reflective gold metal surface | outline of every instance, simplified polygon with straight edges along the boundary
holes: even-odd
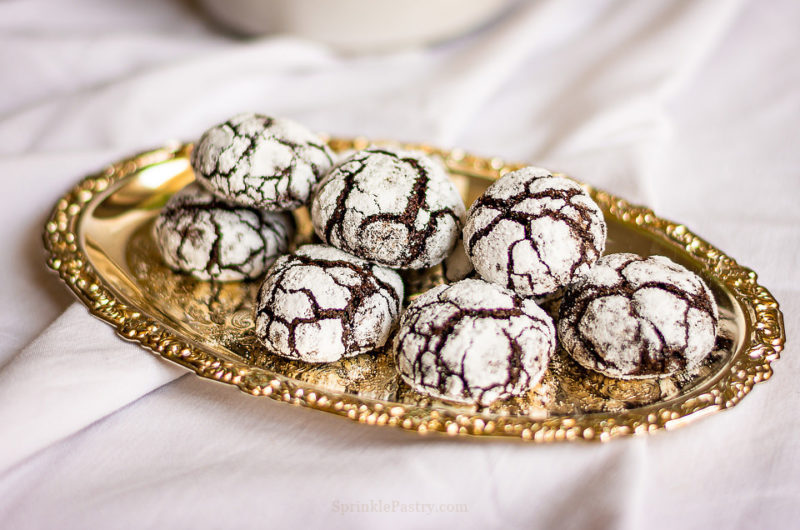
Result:
[[[609,227],[608,251],[666,255],[701,275],[710,284],[720,308],[721,322],[717,347],[707,361],[695,371],[663,379],[620,381],[585,370],[559,350],[542,383],[524,397],[481,408],[453,404],[419,395],[398,379],[390,356],[378,351],[324,366],[287,361],[265,352],[253,336],[252,306],[258,282],[226,283],[201,282],[169,270],[161,260],[150,233],[153,219],[168,198],[194,178],[188,162],[189,145],[174,145],[129,158],[83,180],[57,203],[43,233],[49,264],[94,315],[114,326],[120,335],[196,372],[199,376],[237,386],[246,393],[319,409],[368,424],[391,425],[420,432],[439,431],[452,435],[506,436],[539,442],[578,440],[604,441],[615,437],[678,427],[695,418],[733,406],[772,373],[771,365],[779,356],[785,341],[782,316],[774,297],[757,282],[756,273],[741,266],[682,225],[659,218],[651,211],[590,187],[585,186],[604,211]],[[468,205],[496,178],[520,166],[468,155],[458,150],[443,151],[424,145],[403,145],[442,157]],[[443,281],[439,267],[405,275],[409,297]],[[295,212],[300,227],[296,244],[313,240],[307,210]],[[366,147],[367,139],[330,139],[331,147],[338,151]]]

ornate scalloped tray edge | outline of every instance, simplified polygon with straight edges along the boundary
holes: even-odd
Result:
[[[186,157],[192,145],[173,144],[114,163],[99,173],[86,177],[57,202],[45,226],[43,237],[48,264],[95,316],[110,324],[122,338],[139,343],[160,356],[194,371],[198,376],[236,386],[245,393],[321,410],[371,425],[387,425],[421,433],[442,432],[451,435],[478,435],[484,437],[510,437],[537,442],[569,441],[573,440],[606,441],[616,437],[676,428],[699,417],[735,406],[756,384],[768,380],[772,374],[771,363],[778,359],[785,342],[782,314],[773,295],[757,282],[757,275],[681,225],[659,218],[649,208],[633,205],[606,192],[585,186],[609,220],[616,220],[632,230],[639,230],[686,255],[706,277],[712,278],[738,304],[745,322],[743,344],[712,383],[673,399],[647,406],[613,411],[538,416],[534,415],[493,414],[483,411],[386,401],[325,389],[221,354],[180,334],[147,309],[125,298],[92,266],[80,229],[80,221],[89,206],[123,179],[148,166]],[[458,150],[444,151],[426,145],[402,144],[442,157],[451,174],[492,180],[522,165],[473,156]],[[335,152],[362,148],[371,142],[362,138],[328,140]]]

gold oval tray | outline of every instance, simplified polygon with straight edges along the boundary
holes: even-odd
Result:
[[[615,380],[583,369],[560,350],[555,356],[542,383],[525,396],[482,408],[454,404],[418,395],[397,377],[391,356],[378,351],[324,366],[287,361],[267,353],[254,338],[251,308],[259,282],[216,283],[199,281],[169,270],[162,263],[150,235],[153,219],[173,193],[194,179],[188,160],[191,145],[175,145],[133,156],[83,180],[58,201],[45,227],[44,239],[49,265],[95,316],[111,324],[123,338],[139,343],[162,357],[195,371],[199,376],[234,385],[246,393],[322,410],[368,424],[389,425],[420,432],[439,431],[452,435],[504,436],[539,442],[570,440],[606,441],[614,437],[677,427],[694,419],[735,405],[757,384],[771,377],[771,363],[778,358],[785,339],[781,312],[773,296],[757,282],[757,276],[681,225],[657,217],[650,209],[632,205],[608,193],[585,186],[605,213],[609,226],[608,252],[628,251],[645,255],[664,254],[701,275],[711,287],[720,307],[721,323],[716,349],[704,364],[691,373],[681,373],[669,378],[632,381]],[[403,144],[441,157],[468,205],[496,178],[520,166],[423,145]],[[426,271],[406,274],[407,290],[412,296],[443,280],[439,266]],[[313,239],[307,211],[297,210],[298,244]],[[330,139],[334,151],[365,148],[368,140]]]

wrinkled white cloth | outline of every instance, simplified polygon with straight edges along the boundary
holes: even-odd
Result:
[[[0,172],[3,184],[0,313],[0,528],[140,528],[389,527],[630,528],[785,527],[800,519],[800,388],[794,380],[800,373],[794,337],[800,330],[800,159],[796,136],[800,125],[800,5],[792,0],[619,2],[574,0],[523,2],[507,16],[469,36],[430,48],[368,56],[341,56],[323,46],[283,35],[244,42],[221,33],[184,2],[113,0],[29,0],[0,2]],[[330,415],[246,396],[226,386],[209,384],[127,342],[89,315],[45,269],[39,234],[50,208],[79,178],[116,159],[175,138],[192,140],[205,128],[243,110],[291,117],[325,133],[428,142],[558,169],[679,220],[754,270],[783,306],[789,344],[772,377],[733,409],[672,432],[599,444],[536,445],[418,436],[395,429],[366,427]]]

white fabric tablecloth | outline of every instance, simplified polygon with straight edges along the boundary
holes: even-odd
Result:
[[[13,0],[0,3],[0,173],[3,182],[0,322],[0,528],[216,528],[533,527],[690,528],[755,526],[790,527],[800,520],[800,370],[794,339],[800,332],[800,3],[791,0],[626,2],[565,0],[522,3],[513,13],[470,36],[430,48],[371,56],[341,56],[319,44],[281,36],[246,42],[220,33],[186,2],[153,0]],[[328,133],[431,142],[558,169],[680,220],[755,271],[783,306],[789,344],[771,379],[734,408],[674,432],[608,443],[541,446],[414,435],[397,430],[365,427],[327,414],[245,396],[231,388],[203,381],[118,338],[110,327],[92,318],[45,269],[39,234],[52,203],[81,177],[116,159],[172,139],[193,139],[208,126],[250,109],[290,117]]]

